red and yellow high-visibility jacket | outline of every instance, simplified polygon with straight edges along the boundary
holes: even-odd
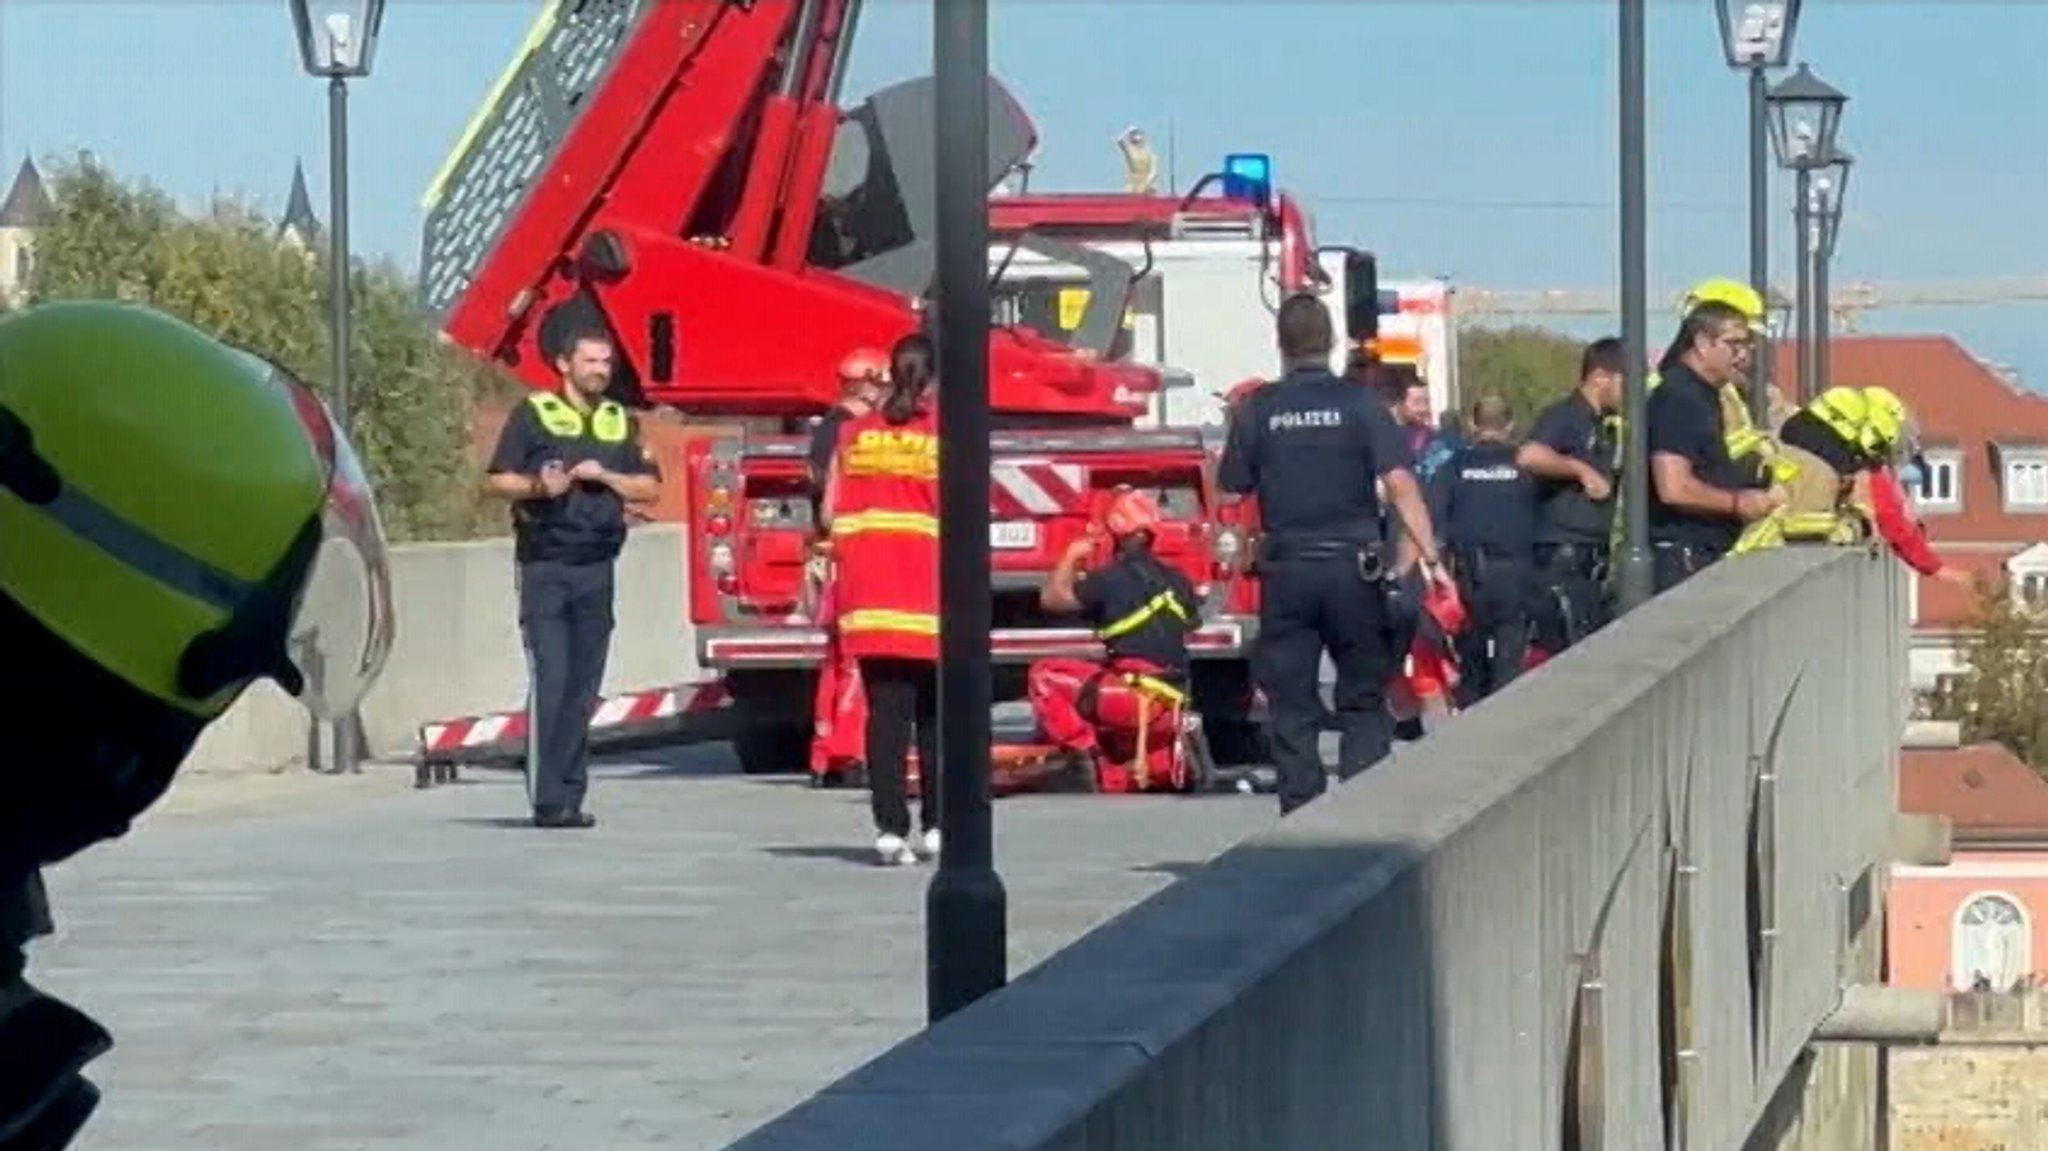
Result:
[[[852,419],[842,426],[835,455],[836,492],[831,513],[838,632],[843,652],[852,657],[892,657],[936,661],[938,653],[938,443],[936,417],[928,408],[901,425],[891,425],[878,412]]]

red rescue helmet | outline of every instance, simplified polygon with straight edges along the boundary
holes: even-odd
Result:
[[[1142,532],[1150,532],[1157,528],[1161,518],[1161,511],[1155,499],[1147,493],[1131,489],[1122,489],[1114,496],[1103,512],[1102,522],[1112,537],[1120,540]]]
[[[1224,402],[1227,409],[1234,409],[1267,381],[1261,378],[1254,377],[1241,381],[1227,391]]]
[[[838,376],[844,383],[865,382],[881,383],[886,379],[888,368],[888,358],[882,351],[868,347],[861,347],[847,354],[838,365]]]
[[[1446,580],[1431,583],[1424,593],[1422,607],[1447,637],[1461,633],[1467,625],[1468,613],[1455,586]]]

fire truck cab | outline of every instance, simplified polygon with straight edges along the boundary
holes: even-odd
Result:
[[[1311,290],[1324,297],[1352,343],[1370,341],[1381,362],[1413,364],[1430,389],[1433,410],[1452,410],[1459,400],[1451,288],[1439,279],[1380,281],[1374,255],[1348,246],[1317,247],[1312,221],[1292,198],[1272,191],[1265,156],[1229,156],[1216,179],[1226,182],[1224,196],[1202,196],[1203,184],[1184,197],[1082,194],[1006,195],[991,200],[992,233],[1002,240],[991,249],[996,322],[1024,325],[1113,362],[1146,366],[1159,371],[1164,383],[1137,427],[1220,428],[1228,391],[1242,380],[1268,377],[1276,368],[1271,320],[1284,291]],[[1123,309],[1094,307],[1094,294],[1105,281],[1126,300]],[[1250,169],[1257,178],[1231,178]]]

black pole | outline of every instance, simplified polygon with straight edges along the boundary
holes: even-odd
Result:
[[[348,361],[351,336],[348,175],[348,129],[346,81],[337,75],[329,79],[328,96],[330,159],[330,304],[332,392],[335,420],[345,435],[351,433],[351,380]],[[332,723],[335,773],[360,773],[362,751],[355,737],[360,727],[352,713]]]
[[[1795,402],[1802,406],[1814,398],[1820,368],[1816,351],[1816,308],[1813,293],[1813,276],[1816,248],[1812,232],[1811,193],[1812,171],[1803,165],[1796,171],[1794,216],[1797,239],[1797,335],[1799,351],[1799,372]]]
[[[1768,109],[1766,72],[1761,66],[1749,69],[1749,168],[1750,284],[1764,302],[1766,317],[1770,314],[1771,297],[1768,229],[1770,153],[1768,143]],[[1759,347],[1751,365],[1750,396],[1751,416],[1759,428],[1767,426],[1769,417],[1769,394],[1772,360],[1769,347]]]
[[[330,322],[334,415],[345,434],[350,428],[350,388],[349,365],[350,305],[348,215],[348,145],[347,90],[344,78],[331,77],[328,88],[330,163]]]
[[[940,763],[925,775],[925,786],[940,786],[942,845],[939,867],[927,892],[927,1017],[934,1023],[1002,986],[1006,980],[1006,893],[994,865],[991,795],[991,722],[990,417],[987,355],[990,318],[987,195],[989,189],[987,0],[934,0],[938,406],[942,437],[940,460]]]
[[[1620,112],[1620,297],[1626,377],[1624,404],[1625,438],[1622,483],[1625,528],[1617,589],[1619,610],[1624,613],[1647,601],[1655,591],[1648,542],[1648,467],[1645,419],[1648,365],[1647,266],[1646,17],[1645,0],[1619,0]]]

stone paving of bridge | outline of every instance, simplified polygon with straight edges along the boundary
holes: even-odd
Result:
[[[98,1016],[118,1041],[92,1072],[108,1096],[79,1147],[86,1151],[688,1151],[719,1148],[920,1028],[923,1017],[923,899],[930,868],[889,871],[868,864],[864,794],[814,791],[798,781],[736,777],[716,745],[671,754],[665,766],[607,768],[593,796],[604,824],[592,833],[539,832],[521,825],[518,777],[481,775],[474,785],[374,797],[324,810],[150,821],[126,840],[75,859],[50,877],[61,933],[32,952],[37,982]],[[999,861],[1011,892],[1011,972],[1016,974],[1272,819],[1272,799],[1037,796],[999,802]]]

